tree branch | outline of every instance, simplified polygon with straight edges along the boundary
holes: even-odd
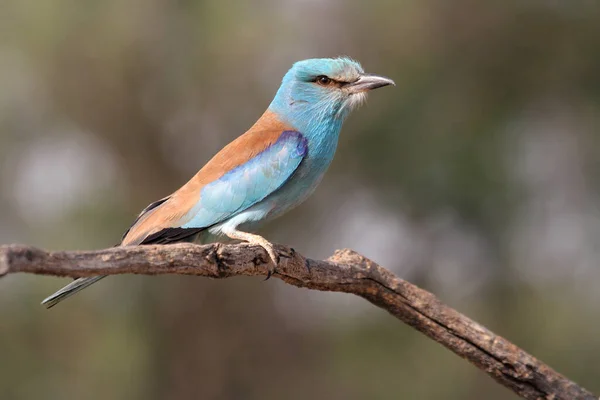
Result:
[[[352,293],[368,300],[452,351],[484,371],[499,383],[526,399],[598,400],[596,396],[563,376],[510,342],[442,303],[432,294],[397,277],[389,271],[351,250],[340,250],[327,260],[319,261],[305,258],[290,248],[277,246],[278,252],[289,256],[283,257],[274,276],[294,286],[324,291]],[[132,273],[137,274],[176,274],[204,276],[214,278],[267,275],[268,257],[262,248],[244,244],[232,245],[215,244],[207,245],[177,244],[165,246],[118,247],[95,251],[47,252],[33,247],[14,245],[0,246],[0,275],[21,272],[46,275],[78,277]]]

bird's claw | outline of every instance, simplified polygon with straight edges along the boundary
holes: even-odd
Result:
[[[271,276],[275,273],[275,269],[279,266],[280,260],[282,258],[290,259],[294,257],[296,252],[294,248],[290,248],[289,251],[285,249],[283,250],[275,251],[274,247],[268,248],[265,245],[265,249],[269,255],[272,262],[269,264],[266,278],[263,280],[269,280]],[[308,260],[305,260],[304,264],[306,269],[309,274],[311,273],[311,268]]]
[[[296,252],[293,248],[276,250],[274,246],[270,243],[265,240],[264,242],[260,242],[258,243],[267,253],[271,261],[268,266],[267,275],[264,281],[269,280],[272,275],[276,272],[276,268],[279,266],[281,258],[289,259],[294,257]],[[310,268],[307,261],[305,264],[308,271],[310,274]]]
[[[277,251],[276,252],[273,246],[269,244],[269,246],[263,246],[267,252],[271,261],[271,262],[268,267],[267,278],[266,276],[265,281],[270,279],[270,278],[275,272],[275,270],[279,264],[280,260],[280,257]]]
[[[269,268],[267,274],[266,278],[263,280],[265,281],[269,280],[272,275],[274,271],[274,269]]]

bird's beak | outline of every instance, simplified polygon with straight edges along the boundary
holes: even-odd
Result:
[[[351,93],[356,93],[365,92],[382,87],[386,86],[391,85],[395,86],[395,82],[388,78],[371,74],[362,74],[357,81],[348,84],[346,87]]]

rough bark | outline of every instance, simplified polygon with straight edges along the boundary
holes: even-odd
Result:
[[[526,399],[595,400],[599,398],[563,376],[510,342],[444,304],[432,294],[397,277],[389,271],[351,250],[340,250],[325,261],[307,259],[290,248],[277,246],[282,259],[274,276],[294,286],[317,290],[351,293],[362,297],[393,315],[481,369],[498,382]],[[214,244],[210,245],[177,244],[165,246],[118,247],[95,251],[48,252],[27,246],[14,245],[0,246],[0,275],[21,272],[46,275],[78,277],[132,273],[137,274],[175,274],[203,276],[213,278],[267,275],[269,265],[267,256],[263,249],[243,244],[233,245]]]

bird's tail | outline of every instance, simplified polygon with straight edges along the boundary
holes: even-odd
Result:
[[[93,276],[95,277],[80,278],[75,280],[69,284],[53,294],[43,300],[41,304],[45,306],[49,309],[65,299],[88,287],[89,286],[105,277],[106,276]]]

